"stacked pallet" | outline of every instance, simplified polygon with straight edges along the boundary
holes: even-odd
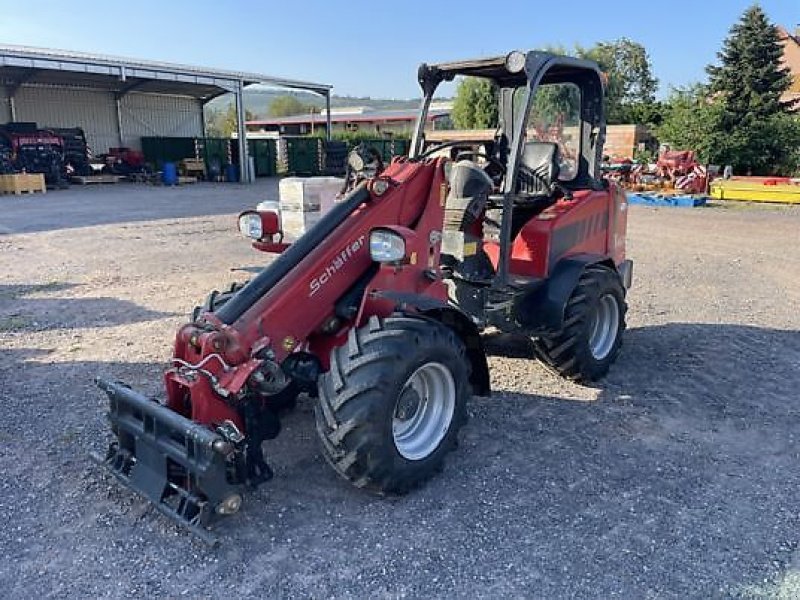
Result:
[[[279,184],[279,204],[282,230],[287,238],[296,240],[317,223],[322,215],[333,206],[335,200],[343,185],[343,179],[334,177],[313,177],[307,178],[289,177],[281,180]]]
[[[14,194],[19,195],[23,193],[32,193],[37,192],[46,193],[46,188],[44,175],[39,173],[32,174],[24,173],[14,174],[0,175],[0,193],[5,194]]]
[[[96,175],[81,176],[77,175],[71,177],[71,182],[82,185],[101,184],[116,184],[126,179],[125,176],[112,174],[100,174]]]
[[[198,178],[203,179],[206,177],[206,168],[204,159],[196,158],[187,158],[181,160],[180,163],[179,170],[182,176],[187,178],[192,177],[195,179],[191,183],[196,182]]]

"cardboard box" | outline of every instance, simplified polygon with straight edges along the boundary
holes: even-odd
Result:
[[[306,178],[296,177],[286,177],[279,182],[279,202],[281,211],[320,211],[325,212],[333,206],[336,197],[343,187],[344,180],[336,177],[310,177]]]

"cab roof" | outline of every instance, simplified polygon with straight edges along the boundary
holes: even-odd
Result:
[[[521,52],[517,51],[501,56],[486,58],[437,63],[429,65],[421,64],[419,72],[420,83],[424,87],[426,82],[434,82],[449,81],[458,75],[481,77],[490,79],[505,87],[518,87],[543,73],[542,84],[579,80],[588,76],[602,77],[599,66],[593,61],[541,51],[533,51]],[[525,59],[524,67],[515,73],[507,68],[507,60],[510,54],[521,53]]]

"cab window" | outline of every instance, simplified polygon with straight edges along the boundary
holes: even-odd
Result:
[[[580,88],[573,83],[560,83],[539,86],[533,99],[526,123],[526,141],[554,142],[559,145],[560,163],[559,181],[569,181],[574,179],[578,172],[581,134],[581,95]]]

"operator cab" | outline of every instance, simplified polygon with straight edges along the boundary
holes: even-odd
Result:
[[[504,285],[510,282],[509,250],[525,224],[559,201],[571,201],[573,190],[602,189],[600,165],[604,126],[602,111],[603,82],[595,63],[541,52],[513,52],[505,57],[421,66],[418,75],[424,94],[421,113],[412,143],[411,157],[448,156],[452,161],[443,246],[443,266],[451,269],[456,277],[480,284],[498,283]],[[439,84],[452,81],[486,90],[488,86],[496,100],[496,108],[473,116],[471,125],[477,123],[482,128],[468,129],[457,119],[441,128],[430,131],[425,128],[428,109]]]
[[[520,249],[529,250],[532,241],[524,237],[523,229],[536,220],[550,218],[542,213],[559,203],[570,203],[575,192],[604,189],[600,168],[605,125],[603,117],[603,80],[596,63],[542,52],[513,52],[504,57],[420,66],[418,76],[423,92],[423,102],[412,141],[411,160],[442,155],[451,159],[442,240],[442,267],[450,283],[451,299],[471,313],[469,305],[486,306],[492,293],[514,289],[523,294],[533,292],[549,273],[531,274],[536,268],[521,269]],[[429,131],[427,115],[438,86],[447,81],[486,92],[488,88],[496,103],[494,110],[474,101],[472,107],[482,106],[480,114],[473,114],[471,119],[460,114],[451,122]]]

